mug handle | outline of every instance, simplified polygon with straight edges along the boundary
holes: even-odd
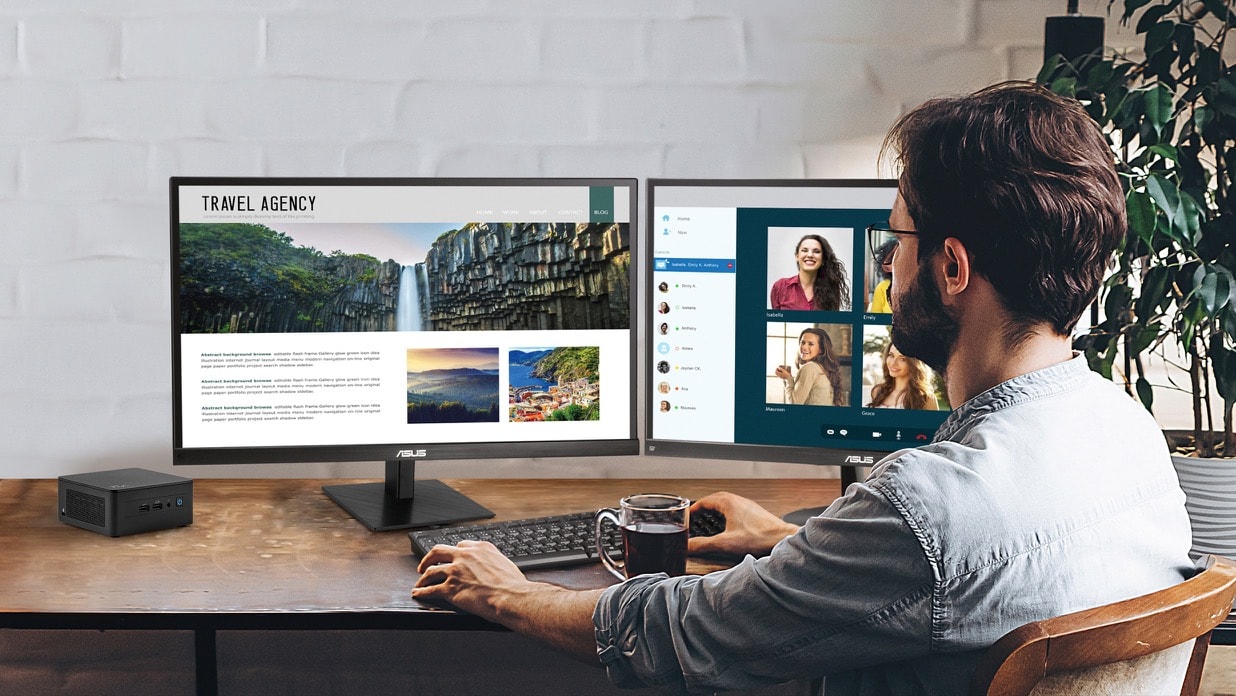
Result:
[[[616,526],[620,526],[618,511],[612,508],[602,508],[594,514],[594,542],[597,555],[607,569],[620,580],[625,580],[625,564],[620,565],[612,559],[606,551],[603,542],[602,526],[607,518]]]

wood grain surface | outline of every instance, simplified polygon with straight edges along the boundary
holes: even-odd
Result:
[[[194,481],[194,522],[190,526],[113,539],[57,521],[57,481],[42,479],[0,480],[0,612],[48,613],[67,612],[319,612],[442,611],[413,602],[408,593],[418,574],[406,531],[374,533],[353,520],[321,492],[321,485],[360,481],[308,479],[201,479]],[[620,479],[460,479],[446,482],[495,512],[498,519],[514,519],[614,506],[624,494],[664,491],[694,498],[725,489],[755,499],[778,515],[803,507],[826,504],[841,493],[837,479],[736,479],[732,480]],[[529,577],[575,588],[603,587],[614,581],[597,563],[569,568],[534,572]],[[722,567],[693,558],[687,571],[701,574]]]

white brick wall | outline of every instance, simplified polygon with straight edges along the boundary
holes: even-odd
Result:
[[[360,4],[338,0],[119,0],[84,4],[67,0],[8,0],[0,5],[0,460],[0,476],[39,477],[125,465],[170,470],[170,379],[166,189],[169,175],[584,176],[860,177],[877,175],[874,158],[885,129],[902,110],[930,96],[966,91],[1007,77],[1029,77],[1037,70],[1044,16],[1063,12],[1065,0],[632,0],[604,3],[581,0],[378,0]],[[598,469],[595,462],[536,462],[538,474],[776,473],[787,470],[763,463],[681,470],[672,462],[631,460]],[[375,465],[196,469],[188,475],[378,475]],[[469,469],[425,466],[430,475],[469,475]],[[1085,10],[1102,10],[1104,0],[1086,0]]]

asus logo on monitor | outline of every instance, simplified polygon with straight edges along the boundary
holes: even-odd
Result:
[[[873,464],[874,460],[873,456],[866,456],[850,455],[845,457],[845,463],[852,464]]]
[[[427,449],[406,449],[404,450],[399,450],[396,455],[396,459],[411,458],[418,458],[427,456]]]

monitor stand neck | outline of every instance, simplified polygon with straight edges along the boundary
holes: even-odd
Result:
[[[384,487],[387,494],[398,499],[411,499],[415,497],[415,476],[416,460],[394,460],[385,462],[385,474]]]
[[[329,485],[321,487],[325,494],[357,520],[374,532],[449,524],[463,521],[493,517],[494,513],[439,480],[415,480],[415,460],[386,461],[384,482]]]

